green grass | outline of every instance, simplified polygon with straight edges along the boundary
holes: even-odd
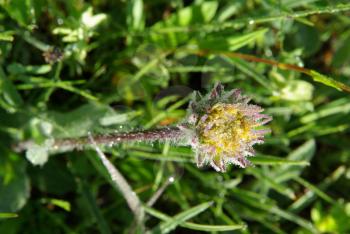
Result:
[[[350,5],[347,0],[314,0],[164,1],[108,1],[104,0],[76,1],[11,0],[0,3],[0,233],[125,233],[129,232],[168,233],[224,232],[229,233],[350,233],[350,174],[349,129],[350,103]],[[219,80],[227,89],[239,88],[275,118],[269,125],[272,131],[264,144],[257,147],[257,156],[251,159],[255,166],[243,169],[231,165],[225,173],[219,173],[210,168],[197,168],[194,162],[194,155],[189,147],[177,146],[170,142],[121,144],[102,148],[106,155],[124,177],[142,203],[144,229],[136,224],[134,215],[125,198],[93,150],[54,153],[47,158],[35,149],[30,156],[31,161],[44,162],[44,166],[35,166],[26,157],[25,153],[16,153],[11,146],[26,139],[41,143],[50,138],[75,137],[86,136],[89,132],[106,134],[111,132],[154,128],[178,123],[184,118],[191,91],[196,90],[206,93]],[[55,56],[54,46],[62,52],[63,58],[55,62],[46,62],[42,54]]]

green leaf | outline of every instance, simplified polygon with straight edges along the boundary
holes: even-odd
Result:
[[[234,225],[208,225],[200,224],[189,222],[184,222],[179,226],[193,230],[196,230],[206,232],[215,232],[230,231],[242,229],[244,229],[247,227],[244,225],[238,225],[240,224]],[[164,221],[169,221],[173,218],[157,210],[153,209],[149,207],[145,207],[145,211],[149,214]]]
[[[241,71],[251,77],[256,81],[269,90],[270,90],[271,86],[270,82],[268,81],[266,77],[265,77],[257,71],[254,65],[248,62],[241,59],[235,58],[230,58],[226,57],[225,60],[232,64],[233,66],[238,68]]]
[[[23,104],[23,100],[22,100],[20,95],[17,91],[15,87],[5,74],[1,67],[0,69],[0,104],[2,104],[3,108],[7,109],[9,111],[14,111],[18,108]]]
[[[350,217],[350,213],[346,210],[350,208],[350,203],[341,202],[341,204],[337,204],[333,205],[330,209],[325,209],[319,201],[311,210],[311,218],[314,222],[320,233],[349,233],[350,229],[350,225],[349,221]]]
[[[312,123],[322,118],[324,118],[333,115],[345,115],[349,113],[350,113],[350,107],[349,98],[341,98],[326,104],[321,108],[316,110],[311,113],[309,113],[300,118],[300,120],[303,124]]]
[[[215,15],[218,7],[218,3],[215,1],[207,1],[200,4],[196,4],[182,9],[176,14],[173,15],[168,19],[166,24],[169,25],[169,24],[183,26],[194,24],[203,23],[211,21]]]
[[[317,197],[314,191],[315,190],[308,190],[307,192],[300,197],[294,202],[289,206],[288,210],[294,212],[299,212],[313,202]],[[327,177],[320,183],[315,186],[320,189],[325,190],[340,178],[345,174],[345,166],[339,166],[333,173]]]
[[[111,232],[110,228],[109,228],[108,224],[102,214],[96,202],[96,201],[91,193],[91,192],[88,185],[84,182],[82,185],[81,192],[91,213],[96,220],[100,231],[103,234],[110,234]]]
[[[7,41],[12,42],[14,38],[14,36],[13,38],[14,31],[3,31],[5,32],[0,32],[0,41]]]
[[[234,188],[232,191],[235,197],[240,200],[240,201],[249,205],[256,208],[264,210],[270,213],[295,223],[299,225],[300,226],[305,228],[313,233],[317,233],[315,229],[312,224],[308,221],[290,212],[285,211],[277,206],[274,201],[260,194],[242,189]]]
[[[71,168],[71,170],[77,180],[78,190],[82,199],[84,208],[87,208],[88,211],[97,225],[99,232],[103,234],[110,234],[112,233],[108,224],[98,205],[95,197],[91,190],[92,189],[90,185],[84,179],[79,176],[79,172],[80,167],[77,163],[72,161]]]
[[[350,54],[350,30],[348,30],[343,33],[342,34],[337,41],[337,47],[332,60],[332,66],[337,67],[335,68],[347,67],[348,64],[349,66]]]
[[[14,213],[0,213],[0,219],[13,218],[19,217],[18,216],[18,214]]]
[[[322,44],[321,40],[321,36],[319,32],[316,27],[314,27],[302,24],[296,24],[295,27],[296,32],[291,35],[291,39],[292,39],[291,43],[294,47],[295,48],[301,48],[303,51],[303,55],[304,57],[308,57],[311,55],[315,54],[320,48]]]
[[[39,75],[46,74],[51,71],[52,66],[48,64],[42,65],[27,65],[25,66],[19,63],[11,63],[7,68],[8,72],[14,75],[25,74],[32,74]]]
[[[314,139],[312,139],[307,141],[289,154],[287,158],[289,160],[303,160],[307,162],[310,162],[315,153],[316,149],[316,144]],[[273,177],[278,181],[280,182],[288,180],[300,175],[302,171],[304,168],[299,166],[289,165],[283,165],[280,167],[275,169],[276,173]]]
[[[0,212],[5,213],[17,212],[25,205],[30,194],[30,185],[28,177],[26,172],[25,165],[25,161],[20,159],[18,156],[11,153],[5,150],[1,150],[2,158],[5,153],[14,159],[6,160],[6,159],[1,163],[8,163],[8,170],[6,171],[6,175],[0,172]],[[9,176],[8,173],[11,173],[10,178],[5,180],[5,176]]]
[[[269,210],[270,212],[283,218],[290,221],[295,223],[302,227],[303,227],[312,233],[318,234],[318,232],[315,227],[314,227],[310,221],[306,220],[299,216],[290,212],[285,211],[285,210],[280,208],[276,206]]]
[[[281,183],[277,183],[274,179],[275,178],[271,178],[269,174],[263,172],[263,170],[258,169],[251,167],[253,168],[248,168],[249,172],[253,175],[260,181],[266,183],[260,183],[262,188],[264,186],[265,186],[272,189],[281,194],[291,199],[295,199],[295,194],[292,189]]]
[[[173,230],[179,225],[191,218],[197,215],[207,209],[212,205],[212,202],[206,202],[191,208],[176,215],[164,222],[160,223],[157,227],[152,230],[152,233],[168,233]]]
[[[196,4],[186,7],[171,15],[165,20],[159,22],[152,26],[151,37],[152,42],[157,44],[158,46],[171,47],[175,47],[181,43],[189,40],[192,35],[186,32],[177,32],[176,28],[180,26],[185,26],[201,24],[206,23],[211,21],[215,15],[219,4],[215,1],[206,1],[199,4]],[[164,29],[167,31],[163,34],[159,34],[159,31],[162,31]]]
[[[22,26],[26,27],[31,24],[34,19],[34,9],[31,0],[12,0],[10,1],[5,1],[5,4],[2,3],[2,5],[7,12],[15,21]]]
[[[272,156],[259,156],[261,155],[249,158],[249,160],[255,164],[260,165],[296,165],[305,166],[309,165],[309,163],[308,161],[298,160],[291,160],[289,159]]]
[[[349,93],[350,93],[350,87],[343,83],[326,76],[317,72],[318,71],[311,70],[310,72],[310,76],[312,77],[314,81],[322,83],[326,85],[337,89],[341,91],[345,91]]]
[[[58,207],[62,208],[64,210],[69,212],[71,210],[71,206],[70,202],[63,200],[59,199],[55,199],[51,198],[52,199],[43,199],[42,202],[46,204],[51,204]]]
[[[62,197],[67,194],[74,192],[76,189],[76,184],[73,177],[71,173],[68,169],[66,165],[62,160],[53,158],[53,159],[48,161],[44,166],[40,167],[34,167],[31,172],[31,178],[32,184],[35,184],[35,188],[43,194],[50,194],[54,195],[58,197]],[[46,199],[42,202],[50,203],[51,201],[48,199]],[[64,206],[59,206],[64,209],[69,207],[63,204],[62,204]],[[54,200],[51,204],[58,205]]]
[[[298,177],[296,177],[293,179],[307,188],[312,191],[320,197],[326,201],[334,204],[335,202],[330,196],[323,192],[323,191],[312,184],[303,179],[304,178]]]
[[[143,0],[130,0],[132,1],[128,1],[128,12],[127,17],[128,15],[127,21],[130,29],[136,30],[140,30],[143,29],[145,23],[144,20],[143,12],[144,12],[143,4]]]
[[[83,105],[67,113],[57,112],[59,111],[53,111],[48,113],[48,118],[50,122],[54,123],[54,131],[53,135],[57,138],[58,137],[75,137],[84,136],[90,131],[95,131],[100,130],[98,123],[106,116],[109,116],[115,114],[114,110],[104,105],[94,104],[92,103]]]
[[[194,223],[190,222],[187,222],[180,226],[190,229],[206,232],[216,232],[231,231],[243,229],[247,228],[246,227],[245,225],[207,225]]]
[[[200,49],[215,51],[234,51],[239,49],[263,37],[264,35],[268,30],[266,29],[262,29],[254,32],[241,35],[231,36],[221,36],[215,35],[204,38],[206,39],[199,40],[198,44]]]

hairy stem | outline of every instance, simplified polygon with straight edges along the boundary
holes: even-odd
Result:
[[[180,140],[183,136],[183,131],[178,127],[168,127],[166,128],[147,130],[136,131],[123,133],[116,133],[104,135],[96,135],[92,136],[97,145],[111,145],[124,142],[128,142],[143,141],[150,142],[160,140]],[[87,146],[91,146],[91,142],[88,136],[77,138],[72,138],[54,139],[49,145],[49,150],[60,151],[67,151],[77,149],[82,149]],[[33,147],[36,143],[32,141],[25,141],[19,143],[13,147],[15,151],[19,152],[27,150]]]
[[[124,177],[119,171],[108,159],[102,151],[98,146],[94,138],[89,134],[88,139],[96,151],[98,156],[107,170],[113,182],[119,189],[126,201],[130,209],[131,209],[135,216],[137,224],[142,225],[143,220],[144,216],[144,211],[142,205],[142,203],[127,181]]]

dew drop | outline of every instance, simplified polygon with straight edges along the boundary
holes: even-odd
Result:
[[[170,176],[168,180],[171,184],[172,183],[176,180],[175,179],[172,175],[171,178]]]

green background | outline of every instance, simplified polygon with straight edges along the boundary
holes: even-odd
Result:
[[[128,233],[135,225],[133,215],[119,190],[111,181],[107,172],[93,150],[78,151],[52,154],[48,159],[41,149],[34,149],[28,154],[15,152],[11,146],[23,140],[31,139],[41,143],[50,138],[86,136],[88,132],[101,134],[159,127],[183,121],[191,90],[198,90],[205,94],[219,81],[228,89],[239,88],[275,119],[269,124],[272,131],[266,138],[266,143],[256,147],[257,157],[251,159],[256,166],[243,169],[231,165],[226,173],[219,173],[208,167],[198,169],[194,163],[194,155],[190,147],[178,146],[171,142],[122,144],[104,148],[104,152],[123,175],[145,206],[144,230],[153,233],[194,233],[202,231],[236,233],[350,233],[350,212],[349,127],[350,97],[345,85],[350,85],[350,4],[345,0],[290,0],[184,1],[142,0],[120,1],[94,0],[90,1],[0,0],[0,233]],[[289,68],[283,69],[258,62],[243,60],[229,53],[233,51],[311,69],[308,75]],[[161,188],[166,188],[151,208],[145,204]],[[63,55],[62,59],[46,62],[43,55]]]

